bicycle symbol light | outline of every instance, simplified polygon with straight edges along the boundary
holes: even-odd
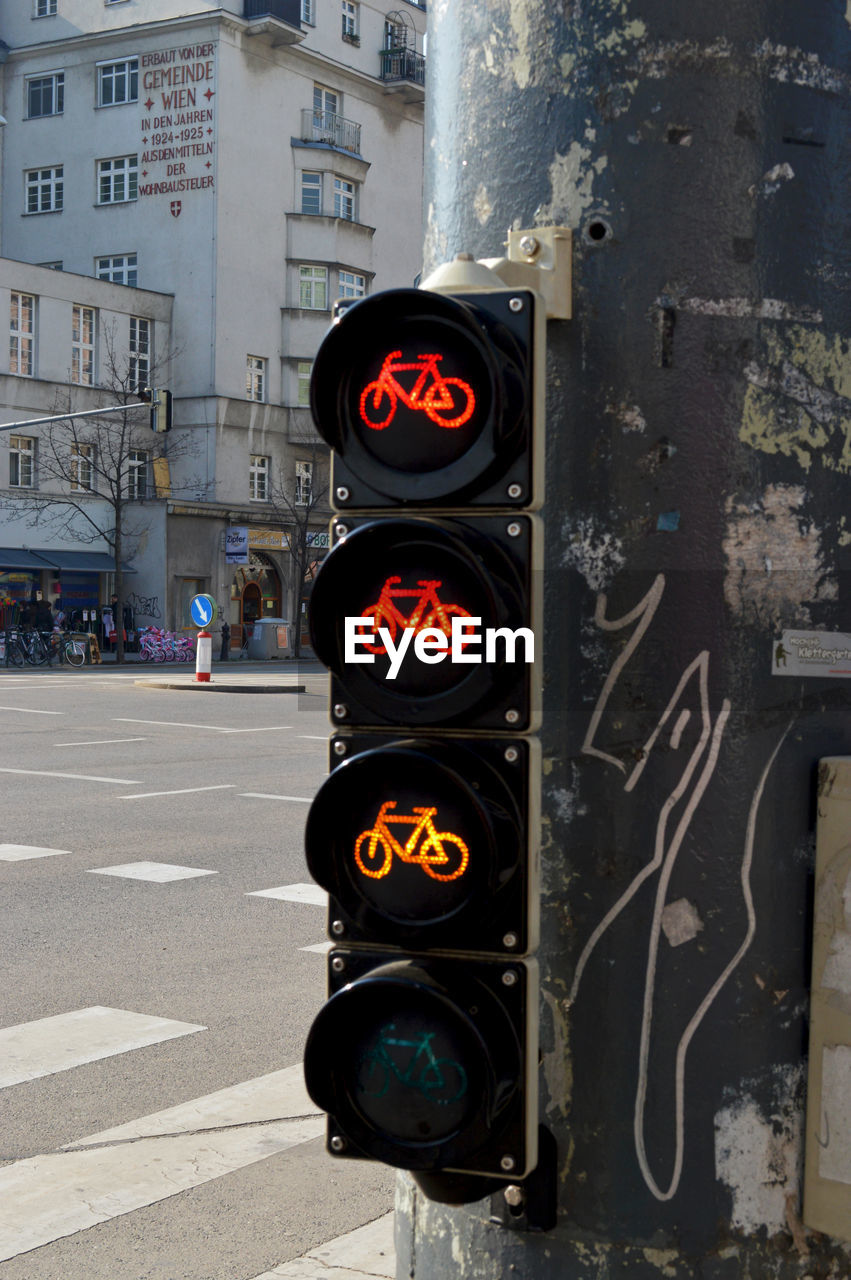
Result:
[[[457,377],[444,377],[437,364],[444,357],[439,353],[420,354],[414,362],[402,361],[402,350],[393,350],[384,358],[378,378],[368,383],[360,395],[359,406],[360,417],[366,426],[377,431],[385,429],[393,420],[400,400],[408,409],[424,412],[431,421],[443,428],[458,428],[468,422],[475,410],[476,396],[470,384]],[[419,375],[410,390],[406,390],[395,375],[416,371]]]
[[[390,871],[394,854],[403,862],[419,865],[427,875],[436,880],[445,882],[455,880],[464,874],[469,860],[469,847],[459,836],[451,832],[436,832],[433,819],[437,812],[437,807],[413,806],[410,814],[395,813],[397,801],[389,800],[381,804],[374,827],[362,831],[355,841],[354,856],[357,867],[367,877],[378,879],[385,877]],[[414,829],[403,846],[390,830],[389,823],[412,825]],[[422,835],[422,842],[418,852],[415,848]]]
[[[387,577],[381,589],[378,601],[363,610],[363,617],[372,617],[374,631],[383,626],[389,633],[391,641],[395,641],[398,628],[413,630],[415,634],[427,630],[441,630],[447,638],[451,637],[451,616],[470,617],[469,612],[459,605],[442,603],[436,592],[442,585],[442,580],[418,580],[416,588],[404,588],[399,585],[402,580],[399,575]],[[395,602],[402,599],[415,599],[413,611],[406,617]],[[373,644],[362,643],[364,650],[380,655],[387,652],[385,645],[380,642]]]

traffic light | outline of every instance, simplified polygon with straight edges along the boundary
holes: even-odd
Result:
[[[151,405],[150,416],[151,430],[158,433],[170,431],[172,426],[172,392],[163,388],[145,388],[146,392],[149,393]]]
[[[331,772],[310,806],[305,835],[307,867],[329,896],[328,1000],[311,1028],[304,1056],[307,1091],[328,1114],[328,1150],[336,1156],[375,1159],[412,1171],[429,1196],[458,1202],[479,1199],[495,1186],[522,1179],[536,1166],[537,1148],[539,838],[540,757],[534,733],[540,720],[540,532],[534,512],[542,500],[544,303],[534,290],[499,288],[451,293],[403,289],[340,305],[314,364],[310,402],[317,427],[333,451],[333,545],[312,586],[310,624],[313,650],[331,672]]]

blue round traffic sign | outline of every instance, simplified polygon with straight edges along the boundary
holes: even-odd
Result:
[[[218,611],[216,602],[212,596],[205,594],[199,594],[192,598],[190,604],[190,614],[192,623],[202,629],[211,625],[215,621]]]

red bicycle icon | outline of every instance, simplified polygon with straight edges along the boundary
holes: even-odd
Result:
[[[437,365],[443,357],[436,353],[418,355],[416,362],[403,362],[401,349],[389,353],[384,360],[378,378],[367,384],[360,396],[359,408],[362,421],[372,430],[382,430],[389,426],[395,416],[399,401],[412,410],[424,412],[431,421],[442,428],[458,428],[469,420],[475,408],[476,398],[472,387],[460,378],[443,376]],[[416,371],[419,375],[410,390],[406,390],[395,375]]]
[[[451,639],[451,616],[471,617],[470,613],[459,605],[445,604],[438,598],[437,590],[442,584],[441,580],[418,580],[416,588],[402,588],[400,576],[389,576],[382,587],[378,601],[363,611],[363,616],[373,618],[373,631],[385,626],[394,643],[398,628],[413,628],[416,633],[428,629],[438,629]],[[413,610],[408,616],[404,615],[394,602],[399,599],[416,599]],[[386,648],[380,641],[374,645],[363,643],[364,649],[375,654],[386,654]]]

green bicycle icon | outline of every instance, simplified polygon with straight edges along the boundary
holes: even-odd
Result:
[[[461,1064],[449,1058],[437,1058],[432,1047],[435,1032],[424,1032],[416,1039],[405,1039],[393,1036],[396,1024],[389,1024],[381,1030],[378,1040],[360,1061],[358,1080],[361,1091],[368,1097],[380,1098],[386,1095],[393,1077],[403,1086],[413,1089],[429,1100],[446,1106],[457,1101],[467,1092],[467,1075]]]

